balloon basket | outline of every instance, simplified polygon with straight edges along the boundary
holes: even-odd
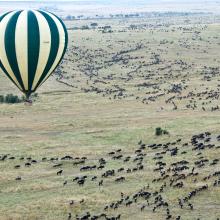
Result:
[[[33,103],[32,100],[28,99],[27,101],[27,98],[24,102],[24,105],[28,106],[32,106]]]
[[[31,99],[30,98],[30,93],[25,93],[25,97],[26,97],[24,101],[24,104],[28,106],[32,106],[33,103]]]

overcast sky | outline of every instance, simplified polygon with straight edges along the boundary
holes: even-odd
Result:
[[[146,4],[149,3],[172,3],[187,3],[185,4],[192,3],[190,4],[194,3],[198,4],[198,3],[202,4],[213,3],[220,3],[220,0],[0,0],[0,5],[1,7],[1,2],[6,2],[8,3],[18,1],[16,2],[26,1],[42,3],[43,2],[57,2],[62,3],[63,1],[76,2],[94,2],[98,3],[98,2],[106,4],[113,4],[118,3],[125,4],[129,2],[132,2],[133,4],[138,3]]]
[[[98,14],[113,14],[125,12],[128,13],[140,12],[161,11],[170,11],[181,12],[185,11],[196,12],[205,12],[220,13],[220,0],[0,0],[0,15],[10,10],[16,10],[21,8],[26,9],[38,9],[45,6],[51,7],[51,11],[55,5],[57,9],[55,13],[59,13],[62,17],[64,13],[68,13],[89,15]],[[73,2],[69,4],[63,4],[64,1]],[[19,1],[25,3],[19,5]],[[53,2],[56,2],[54,5]]]
[[[156,2],[207,2],[205,1],[209,2],[213,0],[153,0]],[[16,2],[21,1],[34,1],[39,2],[44,1],[42,2],[47,1],[56,1],[63,2],[60,0],[2,0],[5,1],[16,1],[14,2],[18,1]],[[104,2],[107,0],[63,0],[66,1],[80,1],[78,2],[83,1],[97,1]],[[152,0],[133,0],[136,1],[146,2],[146,3],[150,1],[152,2]],[[219,2],[220,2],[220,0],[214,0],[212,1]],[[126,2],[128,0],[119,0],[122,1]],[[118,0],[114,0],[112,1],[116,1]],[[1,0],[0,1],[1,3]]]
[[[132,0],[134,1],[147,3],[150,2],[174,2],[178,3],[193,2],[201,3],[208,2],[220,2],[220,0]],[[55,1],[62,2],[62,0],[1,0],[3,1],[12,1],[16,2],[23,1],[33,1],[40,2],[51,1]],[[105,2],[109,2],[109,0],[63,0],[66,1],[79,1],[77,2],[83,1],[83,2],[87,1],[89,2],[94,1],[98,2],[96,1]],[[121,2],[125,2],[128,0],[119,0]],[[117,2],[118,0],[113,0],[111,1],[115,1]],[[2,1],[0,0],[0,2]]]

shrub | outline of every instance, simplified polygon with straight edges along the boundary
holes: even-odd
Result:
[[[90,25],[93,27],[97,27],[98,25],[98,23],[91,23]]]
[[[169,132],[167,130],[163,130],[163,134],[168,135],[169,135]]]
[[[85,25],[81,27],[81,30],[89,30],[90,29],[88,25]]]
[[[162,127],[157,127],[155,130],[155,135],[158,136],[164,135],[168,135],[170,133],[168,131],[161,128]]]
[[[163,133],[161,128],[159,127],[157,127],[155,131],[155,135],[158,136],[162,135],[162,133]]]
[[[4,96],[2,95],[0,95],[0,103],[3,103],[4,101]]]
[[[20,103],[24,101],[24,99],[22,98],[20,98],[16,95],[10,94],[5,95],[7,96],[0,95],[0,103],[6,103],[11,104]]]
[[[15,103],[19,103],[24,100],[20,99],[17,95],[10,94],[7,94],[4,99],[5,101],[5,103],[9,103],[13,104]]]
[[[10,94],[6,94],[8,95],[3,96],[5,95],[0,95],[0,103],[14,104],[24,102],[26,101],[26,97],[25,96],[19,97],[16,95]],[[38,93],[32,93],[30,97],[32,101],[36,101],[38,98]]]
[[[38,93],[32,93],[31,97],[36,98],[38,97]]]

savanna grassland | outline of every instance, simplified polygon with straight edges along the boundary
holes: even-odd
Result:
[[[48,81],[37,91],[38,95],[32,106],[21,104],[0,104],[0,220],[40,219],[56,220],[67,219],[119,219],[132,220],[137,219],[158,220],[162,219],[205,220],[217,220],[220,216],[220,118],[219,105],[220,83],[219,55],[220,45],[220,17],[212,14],[171,14],[151,14],[144,18],[102,19],[65,21],[69,35],[69,47],[63,62]],[[0,94],[20,94],[2,73],[0,79]],[[163,132],[155,136],[155,129],[160,127]]]

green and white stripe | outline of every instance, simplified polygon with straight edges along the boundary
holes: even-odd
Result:
[[[52,73],[60,63],[64,55],[67,48],[68,38],[66,27],[58,17],[51,13],[43,11],[30,10],[26,11],[18,11],[10,12],[0,17],[0,67],[16,86],[27,95],[29,95],[37,89]]]

